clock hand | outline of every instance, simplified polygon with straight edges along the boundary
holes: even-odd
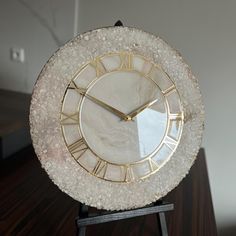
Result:
[[[159,100],[157,99],[154,100],[143,105],[130,113],[126,116],[128,118],[129,116],[129,120],[135,117],[136,116],[145,109],[151,106],[157,102]]]
[[[87,94],[85,89],[77,88],[75,89],[82,95],[86,97],[97,104],[101,106],[109,111],[113,113],[119,117],[123,120],[127,120],[128,118],[125,114],[113,107],[94,97],[88,94]]]

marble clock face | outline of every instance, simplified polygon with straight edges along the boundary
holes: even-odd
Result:
[[[144,206],[161,198],[180,183],[183,178],[187,174],[197,155],[201,142],[204,117],[203,107],[197,79],[193,75],[189,67],[178,53],[164,41],[158,37],[135,28],[123,27],[109,27],[95,30],[82,34],[68,42],[55,53],[46,64],[40,74],[34,88],[30,110],[30,130],[34,148],[39,160],[53,182],[63,191],[73,198],[88,205],[109,210],[118,210],[135,208]]]
[[[64,96],[61,111],[61,125],[65,142],[68,150],[78,164],[91,174],[105,180],[121,182],[130,182],[145,178],[159,170],[164,163],[168,160],[175,150],[179,142],[183,124],[183,112],[179,95],[174,83],[159,65],[155,64],[148,59],[142,56],[128,52],[120,52],[116,53],[110,53],[97,57],[82,67],[69,83]]]

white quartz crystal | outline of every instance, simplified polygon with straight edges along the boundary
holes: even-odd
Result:
[[[90,206],[112,210],[130,209],[144,206],[162,197],[179,184],[181,180],[185,177],[193,163],[200,147],[203,129],[204,115],[203,107],[197,79],[193,76],[190,69],[179,54],[160,38],[137,29],[125,27],[111,27],[96,30],[80,35],[69,42],[57,51],[50,59],[40,74],[33,92],[30,111],[31,136],[36,153],[42,165],[54,183],[63,191],[75,199]],[[169,136],[181,139],[172,157],[165,162],[166,153],[171,151],[165,146],[160,152],[158,157],[154,156],[153,160],[163,166],[147,178],[129,183],[123,183],[107,181],[90,174],[97,160],[92,158],[89,151],[80,159],[81,163],[87,167],[87,171],[78,164],[68,151],[65,143],[72,143],[81,137],[76,124],[60,127],[61,111],[68,113],[75,113],[79,103],[80,99],[75,91],[66,94],[66,99],[63,100],[67,87],[73,77],[77,86],[87,87],[92,83],[95,73],[92,67],[85,67],[78,77],[77,73],[79,69],[90,61],[101,55],[110,54],[110,58],[106,57],[102,58],[107,70],[114,70],[120,63],[120,58],[113,53],[127,51],[143,56],[161,67],[163,71],[159,70],[152,70],[151,76],[161,90],[168,89],[171,84],[167,74],[174,83],[178,91],[171,94],[167,98],[171,110],[178,114],[180,105],[177,98],[180,97],[184,113],[184,122],[182,136],[177,121],[170,122]],[[82,130],[89,144],[109,161],[119,163],[136,161],[137,157],[141,158],[155,149],[155,143],[147,142],[144,150],[140,150],[140,147],[128,143],[138,137],[154,136],[152,126],[144,128],[147,117],[158,115],[151,109],[147,109],[136,118],[135,123],[130,122],[129,126],[121,124],[112,131],[106,129],[106,123],[115,127],[117,120],[112,115],[95,106],[91,101],[85,99],[81,113]],[[153,92],[154,85],[150,83],[145,83],[139,89],[139,97],[135,99],[130,99],[131,103],[127,103],[128,95],[124,95],[123,100],[109,99],[113,91],[109,81],[117,81],[115,73],[103,79],[103,83],[98,82],[94,84],[91,90],[92,95],[100,96],[110,102],[125,113],[144,102],[146,91],[150,90],[149,95]],[[128,131],[133,138],[127,138],[127,147],[124,151],[126,159],[116,147],[112,147],[113,142],[118,143],[120,135],[124,141]],[[107,178],[119,180],[120,176],[124,173],[114,165],[107,170]],[[137,57],[133,62],[137,72],[142,68],[150,71],[150,64],[146,64]],[[123,78],[129,77],[130,88],[135,79],[140,80],[136,73],[126,72]],[[109,139],[107,143],[99,143],[93,137],[94,129],[105,139]],[[136,165],[134,170],[137,175],[146,171],[150,167],[143,165]],[[165,106],[154,109],[161,109],[159,120],[163,123],[165,119]],[[126,82],[122,81],[116,84],[117,88]],[[140,101],[137,105],[131,101]],[[136,152],[142,153],[139,157]],[[104,87],[109,92],[105,93]],[[65,141],[62,134],[65,134]]]

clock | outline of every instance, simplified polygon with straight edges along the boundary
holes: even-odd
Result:
[[[160,38],[137,29],[125,27],[110,27],[95,30],[82,34],[69,42],[55,53],[46,64],[39,76],[33,92],[30,113],[31,134],[35,150],[42,165],[52,180],[60,189],[79,201],[95,207],[111,210],[119,210],[140,207],[157,200],[174,188],[188,172],[196,156],[200,146],[203,128],[203,107],[197,81],[180,55]]]

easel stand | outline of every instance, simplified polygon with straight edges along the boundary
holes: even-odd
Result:
[[[77,232],[77,236],[85,236],[86,234],[86,227],[90,225],[103,223],[115,221],[125,219],[152,214],[156,214],[157,218],[159,231],[161,236],[168,236],[168,234],[165,216],[165,212],[170,211],[174,209],[174,204],[166,203],[161,202],[163,201],[159,201],[151,205],[145,207],[132,210],[120,211],[106,211],[99,214],[89,214],[88,210],[88,206],[84,205],[85,204],[80,204],[79,215],[76,219]]]

